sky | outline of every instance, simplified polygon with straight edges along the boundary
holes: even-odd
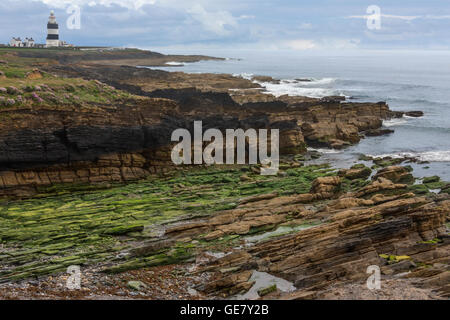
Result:
[[[0,43],[8,43],[12,36],[32,37],[39,43],[45,43],[47,21],[50,11],[54,9],[60,28],[60,39],[81,46],[113,46],[168,50],[198,50],[210,48],[218,49],[269,50],[283,50],[299,52],[358,50],[450,50],[450,0],[369,0],[175,0],[0,0]],[[68,10],[71,4],[80,7],[80,28],[68,29],[67,20],[76,21]],[[374,11],[367,11],[370,6],[377,6],[380,19],[378,24],[368,26],[368,21],[374,23]]]

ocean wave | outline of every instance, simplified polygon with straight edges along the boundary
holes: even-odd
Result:
[[[335,79],[333,78],[325,78],[321,79],[307,79],[303,80],[299,79],[295,80],[282,80],[278,83],[268,82],[263,82],[253,81],[266,88],[266,93],[271,94],[277,97],[284,95],[295,96],[304,96],[314,98],[322,98],[328,96],[344,96],[342,92],[336,89],[329,86],[330,84],[334,83]]]
[[[398,90],[424,89],[433,88],[433,86],[424,84],[417,84],[397,82],[387,81],[386,80],[380,81],[375,81],[359,79],[360,80],[350,79],[341,79],[345,84],[349,86],[354,86],[352,85],[360,86],[362,85],[366,87],[379,88],[383,88],[385,87],[390,88],[394,88]]]
[[[407,118],[403,117],[401,118],[396,118],[388,120],[384,120],[383,122],[383,126],[388,127],[399,126],[407,123]]]
[[[388,103],[394,103],[397,105],[412,105],[433,106],[437,106],[448,105],[448,101],[433,100],[423,99],[418,99],[403,97],[398,97],[393,95],[389,95],[386,99]]]
[[[278,97],[285,95],[294,96],[301,96],[315,98],[322,98],[327,96],[342,95],[337,91],[332,89],[316,88],[299,88],[281,85],[264,84],[266,91],[265,93],[271,94]]]
[[[326,78],[318,79],[310,78],[312,79],[307,79],[307,81],[297,80],[294,81],[297,83],[301,83],[301,84],[306,86],[313,85],[325,85],[334,83],[337,80],[334,78]]]
[[[279,97],[284,95],[295,96],[302,96],[314,98],[322,98],[328,96],[346,96],[342,92],[331,87],[331,85],[337,80],[334,78],[326,78],[316,79],[312,78],[296,79],[285,79],[274,82],[267,82],[255,80],[254,79],[255,74],[242,72],[244,73],[236,73],[232,75],[248,80],[250,80],[266,89],[264,93],[273,95]]]
[[[252,80],[254,76],[255,75],[251,73],[247,73],[243,72],[245,73],[237,73],[233,74],[234,77],[238,77],[248,80]]]
[[[421,161],[434,162],[450,162],[450,150],[444,150],[442,151],[438,151],[416,152],[403,152],[386,154],[376,155],[370,155],[368,156],[374,157],[378,157],[382,158],[386,157],[397,158],[405,158],[407,157],[412,158],[416,158]]]
[[[331,149],[319,148],[315,149],[317,148],[308,147],[307,150],[308,151],[315,151],[324,154],[336,154],[344,152],[342,151],[344,150]]]
[[[171,62],[166,62],[165,65],[174,66],[185,66],[186,64],[182,62],[170,61]]]

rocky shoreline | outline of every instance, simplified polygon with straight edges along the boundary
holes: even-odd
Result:
[[[250,80],[223,74],[194,75],[137,68],[130,61],[150,54],[137,52],[118,58],[112,53],[97,53],[86,61],[60,54],[45,59],[39,55],[26,56],[0,49],[0,69],[4,75],[0,82],[0,194],[3,200],[0,209],[0,299],[217,299],[243,297],[282,299],[446,299],[450,295],[449,242],[450,184],[437,177],[417,179],[407,163],[415,159],[362,159],[350,169],[337,170],[326,164],[316,165],[309,162],[321,155],[307,151],[307,147],[344,148],[366,137],[393,133],[381,127],[383,120],[402,117],[405,113],[391,111],[386,103],[348,103],[341,97],[313,98],[284,96],[278,97],[265,93],[259,81],[277,81],[267,77]],[[170,159],[170,133],[178,127],[191,129],[194,120],[202,120],[204,128],[280,129],[281,170],[277,176],[261,177],[259,166],[174,166]],[[386,287],[377,293],[364,287],[369,265],[379,266]],[[69,265],[80,265],[82,270],[82,290],[65,289],[66,270]],[[406,115],[419,117],[424,114],[416,110]],[[409,293],[402,296],[399,286]]]

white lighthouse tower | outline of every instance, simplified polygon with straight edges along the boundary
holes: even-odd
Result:
[[[50,14],[49,20],[47,26],[48,34],[46,40],[46,47],[58,47],[60,43],[59,40],[59,27],[57,22],[54,13],[53,9]]]

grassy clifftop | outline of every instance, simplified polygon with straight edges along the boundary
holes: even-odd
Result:
[[[87,81],[80,78],[63,78],[38,70],[39,67],[53,63],[55,62],[48,58],[27,58],[21,57],[17,52],[8,50],[0,50],[0,108],[4,109],[14,107],[30,107],[39,105],[58,106],[89,106],[95,104],[113,104],[132,97],[127,93],[119,90],[98,81]]]
[[[13,53],[23,58],[37,59],[48,59],[66,64],[82,63],[114,64],[135,66],[139,65],[150,66],[162,66],[171,61],[184,62],[196,62],[202,60],[223,60],[222,58],[218,58],[200,55],[165,55],[160,53],[144,50],[129,48],[119,49],[121,48],[51,48],[47,49],[35,48],[0,48],[0,53]]]

